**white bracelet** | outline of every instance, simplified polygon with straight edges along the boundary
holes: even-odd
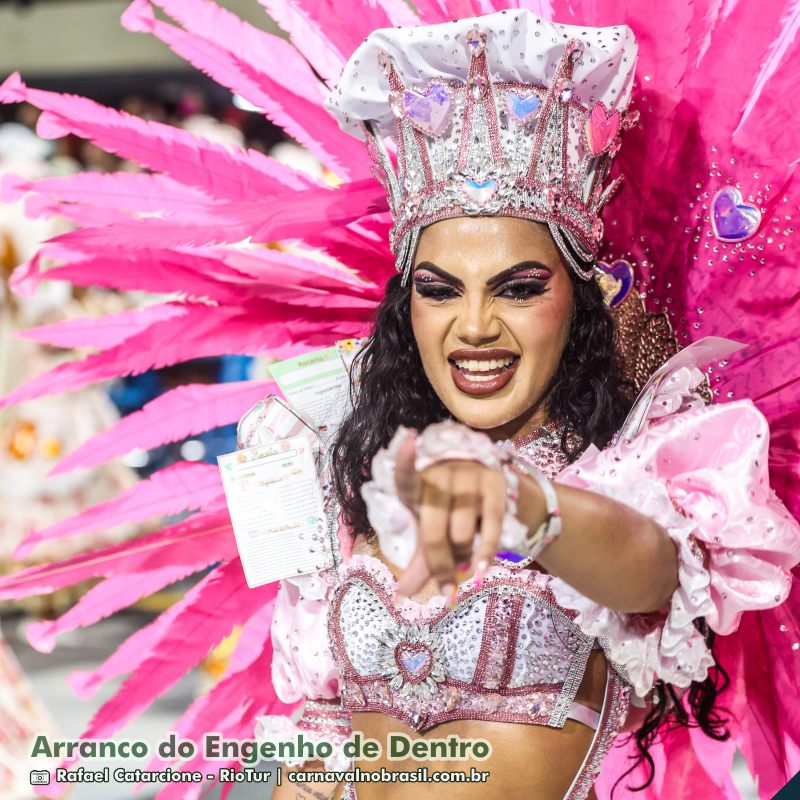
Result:
[[[513,463],[524,470],[537,484],[542,491],[545,501],[547,516],[535,531],[529,531],[525,538],[525,547],[528,558],[534,559],[560,535],[562,527],[560,510],[556,493],[552,483],[537,469],[521,458],[514,456]],[[506,472],[514,472],[510,467],[506,467]]]

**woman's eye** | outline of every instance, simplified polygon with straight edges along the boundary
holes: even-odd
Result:
[[[453,288],[441,283],[423,282],[419,281],[414,284],[417,291],[420,296],[426,298],[440,301],[452,298],[457,294]]]
[[[548,290],[544,282],[540,281],[517,281],[507,283],[498,294],[498,296],[510,298],[521,302],[535,296],[543,295]]]

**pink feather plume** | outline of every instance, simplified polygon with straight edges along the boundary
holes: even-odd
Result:
[[[260,382],[235,382],[220,384],[193,384],[176,387],[151,401],[140,410],[120,419],[108,430],[96,435],[60,461],[52,471],[53,475],[64,473],[74,469],[95,467],[114,457],[124,455],[135,449],[151,449],[170,442],[178,441],[217,427],[237,422],[259,399],[278,390],[274,381]]]
[[[171,515],[224,503],[224,495],[218,469],[213,465],[202,463],[178,462],[155,473],[148,478],[139,482],[116,498],[96,505],[65,520],[28,535],[17,548],[14,553],[15,558],[21,559],[27,556],[39,543],[99,530],[107,530],[128,522],[146,520],[159,515]]]

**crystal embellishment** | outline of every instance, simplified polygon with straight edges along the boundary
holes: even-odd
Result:
[[[761,223],[761,212],[755,205],[744,203],[743,198],[739,190],[731,186],[726,186],[719,190],[713,197],[711,221],[715,237],[719,240],[725,242],[740,242],[748,239],[756,233]]]
[[[486,94],[488,87],[488,82],[484,76],[480,75],[475,75],[469,79],[468,84],[469,91],[473,101],[478,102],[482,100]]]
[[[590,153],[595,156],[607,151],[616,140],[621,127],[621,116],[617,110],[607,110],[602,102],[598,102],[593,106],[585,125],[586,142]]]
[[[508,112],[515,121],[521,124],[527,124],[533,122],[538,118],[541,107],[541,100],[535,93],[527,94],[522,94],[514,90],[508,90],[505,95],[505,101]]]
[[[430,673],[432,665],[432,657],[430,651],[427,646],[402,643],[395,649],[395,658],[413,681],[418,681],[424,679]]]
[[[389,689],[402,695],[412,697],[419,701],[424,701],[439,691],[438,683],[444,682],[446,677],[443,665],[442,645],[438,634],[432,631],[429,625],[402,624],[385,632],[383,639],[379,641],[380,651],[379,658],[383,678],[390,678]]]
[[[498,185],[496,180],[489,179],[483,181],[479,181],[475,179],[468,179],[462,185],[462,189],[467,195],[476,205],[483,206],[487,205],[493,198],[497,191]]]
[[[466,39],[467,46],[470,52],[473,56],[477,56],[484,52],[487,40],[487,35],[485,31],[482,31],[476,28],[474,28],[467,32]]]
[[[431,82],[422,93],[414,89],[408,89],[402,94],[401,113],[412,125],[423,133],[434,138],[441,135],[449,126],[451,119],[453,107],[453,93],[449,86],[440,82]]]

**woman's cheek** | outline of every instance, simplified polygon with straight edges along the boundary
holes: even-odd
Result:
[[[437,364],[442,358],[436,359],[436,353],[442,351],[441,334],[438,329],[442,327],[441,320],[437,326],[436,313],[429,313],[436,310],[426,308],[423,304],[415,301],[415,297],[412,293],[411,306],[411,320],[412,328],[422,363],[423,369],[430,383],[435,387],[437,383]]]

